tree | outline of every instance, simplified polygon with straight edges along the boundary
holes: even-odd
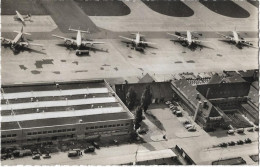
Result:
[[[143,107],[139,106],[136,111],[135,118],[135,130],[136,130],[141,126],[140,122],[141,123],[143,118],[142,117],[142,108]]]
[[[150,90],[150,86],[148,85],[145,89],[142,95],[141,100],[141,105],[145,113],[147,110],[149,105],[151,104],[152,100],[152,94]]]
[[[126,105],[130,111],[131,110],[134,108],[134,107],[136,99],[136,92],[132,89],[134,88],[130,87],[127,94],[126,95]]]

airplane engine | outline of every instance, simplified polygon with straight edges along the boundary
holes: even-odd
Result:
[[[65,40],[65,42],[64,42],[66,46],[68,46],[72,45],[71,41]]]

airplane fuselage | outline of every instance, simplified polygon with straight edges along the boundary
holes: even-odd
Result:
[[[192,43],[192,36],[190,31],[187,31],[187,41],[189,47]]]
[[[18,33],[16,37],[15,37],[13,41],[12,39],[12,45],[15,45],[21,40],[23,33],[19,32],[21,33]]]
[[[81,33],[79,30],[77,33],[76,42],[76,44],[78,48],[80,47],[82,42]]]
[[[233,36],[233,40],[237,45],[239,42],[239,38],[237,32],[233,31],[232,30]]]
[[[16,14],[19,20],[20,19],[23,23],[24,21],[24,19],[22,15],[17,11],[16,10]]]

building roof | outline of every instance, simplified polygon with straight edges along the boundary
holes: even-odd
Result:
[[[164,150],[152,151],[138,152],[137,155],[137,160],[135,161],[140,162],[142,162],[152,160],[156,160],[165,158],[169,158],[176,157],[176,154],[170,149],[166,149]]]
[[[6,130],[18,128],[31,128],[44,126],[63,125],[75,123],[79,123],[79,119],[83,121],[80,123],[121,119],[133,119],[133,116],[109,86],[103,79],[99,81],[89,81],[81,82],[83,81],[68,83],[56,83],[22,85],[5,85],[2,89],[2,102],[5,101],[1,107],[2,125],[2,130],[6,129]]]

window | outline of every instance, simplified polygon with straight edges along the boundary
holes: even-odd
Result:
[[[48,131],[43,131],[43,134],[46,134],[47,132]]]
[[[98,129],[100,127],[96,126],[95,125],[95,129]]]
[[[58,132],[62,132],[62,130],[58,130]]]
[[[1,138],[6,138],[6,135],[2,135]]]
[[[103,128],[103,126],[99,126],[99,128]]]
[[[90,127],[90,129],[94,129],[94,127]]]
[[[11,134],[8,134],[7,137],[11,137]]]
[[[31,133],[34,135],[35,135],[38,133],[36,132]]]
[[[104,128],[107,128],[109,126],[105,125],[104,124]]]
[[[2,144],[5,144],[7,142],[5,141],[1,141]]]
[[[90,129],[88,128],[90,127],[86,127],[86,130]]]
[[[117,126],[120,126],[120,124],[117,124]]]
[[[68,132],[72,130],[71,129],[67,129]]]
[[[115,127],[117,125],[114,124],[111,126]]]
[[[48,131],[48,133],[52,133],[52,131]]]
[[[72,131],[76,131],[75,127],[74,129],[73,127]]]
[[[38,132],[38,134],[42,134],[42,132]]]
[[[12,137],[16,137],[17,135],[16,134],[12,134]]]
[[[130,124],[128,123],[124,124],[127,126]]]
[[[112,127],[112,125],[108,125],[108,127]]]
[[[124,124],[121,124],[121,126],[124,126]]]
[[[58,130],[53,130],[53,133],[56,133],[57,131]]]
[[[66,129],[63,129],[62,132],[66,132]]]

